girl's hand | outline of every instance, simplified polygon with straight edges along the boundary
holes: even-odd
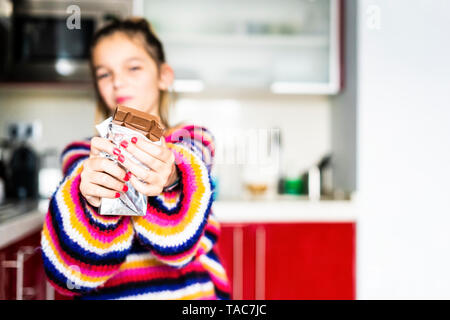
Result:
[[[94,137],[91,141],[91,145],[90,156],[84,163],[81,175],[80,192],[91,205],[95,207],[99,206],[103,197],[108,198],[117,198],[120,196],[120,192],[126,192],[128,189],[124,182],[129,179],[129,175],[126,175],[126,172],[111,160],[100,156],[100,152],[103,151],[113,155],[118,155],[120,159],[124,156],[120,154],[120,150],[114,146],[115,145],[106,138]]]
[[[147,141],[140,137],[133,137],[130,142],[124,140],[121,145],[124,148],[138,160],[151,169],[149,170],[142,167],[126,157],[121,161],[124,167],[132,173],[130,181],[136,190],[148,196],[154,196],[158,195],[162,192],[164,187],[171,185],[177,178],[177,173],[175,165],[175,157],[172,151],[167,147],[163,137],[161,146]]]

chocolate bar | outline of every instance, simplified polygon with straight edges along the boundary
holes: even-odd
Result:
[[[159,118],[157,117],[135,109],[121,105],[118,105],[114,113],[112,123],[129,128],[138,131],[152,141],[159,141],[164,132],[164,130],[159,122]]]

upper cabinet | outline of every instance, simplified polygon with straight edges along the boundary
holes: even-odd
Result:
[[[167,61],[174,68],[176,79],[173,90],[181,92],[191,91],[226,90],[233,89],[296,94],[336,94],[340,89],[341,85],[341,0],[230,0],[226,1],[212,0],[152,0],[141,2],[144,15],[151,23],[165,47]]]

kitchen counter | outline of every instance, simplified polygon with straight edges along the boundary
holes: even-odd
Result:
[[[226,201],[216,201],[213,205],[213,211],[219,221],[223,223],[280,222],[356,222],[357,212],[355,201],[345,200],[335,200],[311,201],[286,197],[281,197],[275,200],[241,201],[242,200]]]
[[[41,200],[28,210],[9,217],[3,217],[0,220],[0,249],[5,247],[35,232],[39,231],[42,227],[44,219],[48,206],[48,200]],[[20,208],[16,208],[16,210],[20,210]]]
[[[251,201],[237,200],[227,200],[215,201],[213,205],[213,212],[221,223],[254,223],[277,222],[356,222],[356,204],[352,201],[346,201],[328,200],[315,202],[302,199],[279,198],[274,200],[255,200]],[[0,220],[0,249],[21,239],[41,229],[48,206],[48,200],[41,200],[36,207],[28,211],[6,219]]]

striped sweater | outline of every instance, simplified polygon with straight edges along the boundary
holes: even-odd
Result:
[[[43,227],[41,241],[43,261],[48,280],[59,293],[78,299],[229,299],[230,288],[226,273],[221,263],[216,243],[220,232],[220,226],[212,211],[214,186],[211,181],[211,169],[214,153],[214,138],[206,128],[189,125],[174,130],[165,137],[167,147],[173,151],[181,178],[176,188],[148,198],[147,214],[143,217],[131,216],[103,216],[98,213],[98,208],[91,206],[79,192],[80,177],[84,160],[88,158],[90,149],[90,140],[71,143],[62,153],[62,166],[64,178],[51,198]]]

